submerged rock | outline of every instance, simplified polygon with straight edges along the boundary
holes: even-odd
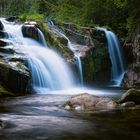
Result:
[[[88,94],[89,93],[85,93],[81,94],[71,97],[71,99],[65,103],[65,109],[79,111],[89,111],[100,110],[104,110],[115,109],[117,107],[117,103],[111,99],[110,98],[100,97]]]
[[[136,89],[130,89],[125,93],[124,93],[119,101],[121,103],[123,103],[131,101],[135,103],[136,104],[140,104],[140,90]]]

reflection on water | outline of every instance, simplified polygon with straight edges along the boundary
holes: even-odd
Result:
[[[140,109],[128,109],[118,110],[120,109],[109,111],[98,111],[90,113],[78,113],[65,110],[63,107],[64,102],[71,96],[67,95],[60,95],[51,94],[47,95],[37,95],[25,97],[11,98],[4,101],[0,101],[0,139],[5,140],[74,140],[119,140],[140,140]]]

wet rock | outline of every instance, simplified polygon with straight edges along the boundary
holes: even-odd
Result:
[[[132,36],[127,37],[126,41],[125,42],[123,47],[125,52],[126,57],[128,61],[128,70],[125,75],[122,84],[123,87],[140,87],[140,32],[139,25],[140,27],[139,23],[135,28],[135,29],[131,35]]]
[[[135,107],[135,102],[131,101],[127,101],[129,102],[122,103],[121,106],[122,107]]]
[[[123,82],[122,83],[122,87],[140,87],[140,63],[138,64],[134,64],[129,67],[128,70],[124,76]]]
[[[9,47],[0,47],[0,52],[3,53],[10,54],[14,54],[15,52],[15,50],[13,48]]]
[[[0,129],[2,129],[6,126],[5,125],[4,121],[0,120]]]
[[[140,90],[136,89],[130,89],[125,93],[123,94],[119,102],[122,103],[128,102],[131,101],[136,103],[134,104],[140,104]]]
[[[88,94],[89,93],[85,93],[71,97],[71,99],[64,104],[65,108],[69,106],[69,109],[79,111],[88,111],[101,110],[105,110],[103,109],[107,110],[116,108],[117,106],[116,102],[109,98],[101,97],[96,96]]]
[[[9,22],[15,22],[19,21],[19,17],[15,16],[13,16],[5,19]]]
[[[4,31],[0,31],[0,38],[4,38],[8,36],[8,35],[9,34]]]
[[[48,27],[45,23],[41,29],[43,32],[45,36],[47,43],[49,46],[51,48],[57,51],[61,54],[61,56],[65,58],[69,64],[74,64],[74,55],[72,51],[67,47],[68,41],[67,39],[62,36],[59,32],[50,27]]]
[[[7,46],[12,44],[12,42],[10,40],[6,39],[0,39],[0,47],[2,47]]]
[[[27,67],[23,64],[19,62],[6,62],[1,60],[0,63],[0,75],[1,79],[0,79],[2,84],[10,90],[10,91],[23,94],[27,92],[29,78],[30,78],[29,72]]]
[[[35,40],[39,40],[39,37],[38,30],[34,24],[32,25],[28,24],[24,24],[22,27],[22,32],[24,37],[27,37],[35,39]]]
[[[65,33],[66,35],[72,43],[77,54],[81,57],[83,72],[84,81],[86,84],[90,84],[94,83],[94,85],[102,86],[105,85],[109,84],[111,77],[111,63],[108,51],[107,43],[105,35],[103,31],[100,31],[95,28],[87,27],[81,27],[71,23],[63,23],[65,24],[61,25],[60,26]]]
[[[3,30],[4,27],[1,21],[0,22],[0,30]]]

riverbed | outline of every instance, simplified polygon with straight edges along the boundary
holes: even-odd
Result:
[[[131,108],[127,109],[106,110],[91,112],[75,112],[66,110],[63,106],[64,102],[72,96],[69,94],[56,94],[56,92],[48,94],[31,95],[19,97],[11,98],[7,98],[0,101],[0,140],[119,140],[140,140],[140,109],[135,109]],[[117,98],[121,95],[120,91],[115,92],[109,91],[113,94],[104,94],[104,96],[108,96],[112,97]]]

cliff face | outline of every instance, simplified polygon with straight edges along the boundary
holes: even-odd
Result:
[[[128,61],[128,69],[127,73],[126,73],[123,81],[122,86],[127,87],[139,87],[140,85],[140,23],[135,29],[133,33],[128,37],[124,45],[124,49],[126,53],[126,57]]]
[[[75,52],[76,53],[80,56],[82,65],[83,73],[83,79],[85,84],[92,84],[101,86],[106,85],[109,83],[111,74],[111,64],[108,52],[107,41],[105,35],[103,31],[100,31],[95,28],[87,27],[83,27],[70,23],[64,23],[60,25],[58,25],[58,26],[61,31],[65,34],[70,41],[74,48]],[[52,43],[52,39],[47,39],[47,43],[52,44],[50,47],[56,46],[56,48],[62,55],[64,54],[68,54],[70,55],[65,55],[63,56],[67,59],[69,58],[73,61],[69,61],[76,76],[78,73],[76,66],[76,59],[75,61],[73,55],[75,54],[71,55],[72,51],[67,51],[68,47],[67,46],[67,42],[62,41],[60,40],[66,40],[62,35],[55,31],[54,31],[53,27],[45,31],[45,34],[49,33],[51,35],[46,35],[46,39],[49,36],[56,38],[56,37],[54,36],[58,36],[57,39],[61,41],[61,43],[58,43],[61,45],[53,45]]]

